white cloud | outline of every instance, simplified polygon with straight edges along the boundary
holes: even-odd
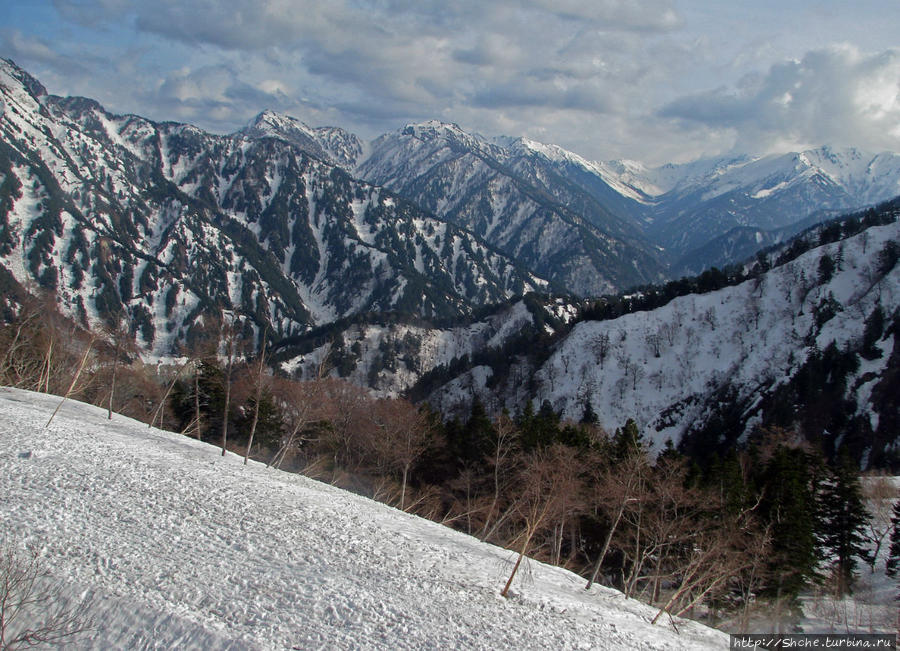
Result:
[[[438,117],[486,134],[526,135],[570,148],[591,159],[626,157],[657,163],[719,153],[734,147],[755,151],[828,143],[900,149],[897,50],[881,47],[881,54],[866,54],[851,46],[805,51],[811,36],[788,27],[772,28],[781,18],[786,26],[812,19],[788,2],[783,9],[768,6],[755,25],[757,10],[701,0],[457,0],[154,0],[52,0],[65,21],[64,28],[38,36],[10,27],[0,33],[0,47],[44,82],[52,92],[71,92],[95,97],[116,111],[141,113],[155,119],[187,120],[214,131],[231,131],[265,108],[289,113],[311,124],[338,124],[369,138],[412,121]],[[842,35],[861,32],[841,16],[814,24]],[[873,31],[871,0],[862,0],[870,35]]]
[[[723,88],[686,96],[671,102],[660,111],[660,115],[714,131],[731,131],[736,148],[743,150],[762,150],[824,144],[851,145],[877,150],[888,149],[900,150],[900,134],[897,129],[900,119],[900,50],[894,49],[875,54],[864,54],[856,47],[845,45],[808,52],[799,60],[782,62],[772,66],[765,74],[747,76],[734,88]]]

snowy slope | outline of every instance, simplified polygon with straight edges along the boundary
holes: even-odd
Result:
[[[487,386],[493,369],[478,366],[430,395],[428,403],[447,412],[465,412],[475,395],[492,410],[520,410],[529,397],[537,405],[546,400],[567,419],[579,420],[589,402],[603,426],[611,431],[633,417],[647,438],[658,447],[670,437],[676,444],[691,427],[704,422],[721,392],[734,391],[729,401],[742,410],[743,423],[756,422],[761,398],[789,381],[813,352],[825,350],[833,341],[840,351],[862,340],[865,321],[879,304],[889,316],[900,307],[900,264],[883,277],[874,272],[881,250],[900,241],[900,222],[868,229],[847,240],[813,248],[796,259],[744,283],[708,293],[682,296],[655,310],[634,312],[612,320],[580,322],[554,349],[552,355],[536,370],[525,363],[501,385]],[[861,361],[858,370],[848,378],[848,398],[857,405],[857,415],[870,421],[872,431],[879,429],[879,417],[871,403],[874,389],[896,363],[895,338],[886,334],[878,343],[881,358]],[[820,261],[824,255],[842,262],[827,283],[819,280]],[[536,389],[527,396],[514,378],[533,375]],[[839,308],[826,318],[822,307],[833,299]],[[607,350],[601,355],[600,342],[606,342]]]
[[[484,318],[444,327],[413,323],[394,323],[380,324],[366,323],[352,324],[324,343],[304,346],[285,346],[276,359],[282,370],[299,379],[313,379],[326,355],[332,367],[331,376],[339,375],[335,367],[345,367],[344,378],[355,384],[367,387],[384,396],[396,396],[407,391],[429,371],[440,366],[449,366],[456,359],[503,346],[516,337],[527,336],[533,329],[533,315],[520,299],[507,307],[499,306]]]
[[[727,648],[727,636],[690,621],[650,626],[653,610],[601,586],[584,592],[582,579],[566,571],[532,562],[529,580],[517,580],[510,600],[498,596],[513,554],[457,532],[311,480],[250,465],[205,444],[117,416],[107,422],[104,410],[68,401],[49,428],[42,427],[60,398],[0,387],[0,537],[40,546],[42,562],[73,599],[92,593],[97,626],[90,635],[65,648],[287,649],[292,648],[668,649],[674,650]]]

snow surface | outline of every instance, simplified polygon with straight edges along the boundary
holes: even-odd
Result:
[[[67,400],[50,427],[43,426],[61,398],[0,387],[0,538],[41,548],[42,563],[74,602],[92,594],[96,629],[65,648],[189,649],[380,648],[702,649],[727,648],[727,635],[690,621],[650,625],[654,610],[600,585],[587,592],[580,576],[533,561],[518,577],[509,600],[498,596],[515,555],[463,534],[301,476],[269,470],[256,462],[244,467],[236,455],[221,456],[217,448],[116,415],[109,422],[103,409]]]
[[[476,395],[492,413],[504,407],[519,412],[528,398],[537,406],[545,400],[566,419],[579,421],[589,401],[601,425],[610,432],[634,417],[647,441],[658,451],[668,438],[677,444],[687,430],[705,416],[709,401],[722,389],[736,388],[738,398],[747,400],[792,378],[813,348],[806,341],[811,332],[819,351],[833,342],[840,348],[862,337],[865,319],[879,302],[888,315],[900,306],[900,265],[879,280],[873,270],[879,253],[889,241],[900,242],[900,221],[871,228],[857,236],[809,250],[794,261],[775,268],[753,280],[705,294],[689,294],[651,311],[639,311],[609,320],[580,322],[560,341],[540,368],[513,367],[514,378],[504,392],[487,386],[484,369],[463,374],[428,397],[428,403],[446,413],[465,414]],[[876,343],[883,353],[879,359],[862,364],[853,378],[881,378],[893,353],[893,338],[887,337]],[[816,306],[830,294],[843,308],[819,328],[816,324]],[[827,253],[834,259],[842,258],[841,268],[823,285],[816,280],[821,257]],[[873,413],[868,401],[874,384],[860,384],[856,394],[860,416]],[[522,377],[534,377],[533,393],[525,392]],[[608,342],[608,353],[601,360],[600,341]]]

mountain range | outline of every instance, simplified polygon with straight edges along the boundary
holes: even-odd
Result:
[[[595,303],[530,296],[454,327],[435,328],[409,322],[363,322],[334,330],[329,338],[307,337],[281,350],[278,361],[286,371],[309,378],[327,353],[343,376],[386,393],[402,391],[450,416],[466,420],[477,401],[490,414],[505,409],[514,414],[541,405],[571,422],[589,419],[610,432],[634,418],[646,442],[659,451],[669,440],[697,456],[724,454],[758,427],[791,429],[831,454],[844,445],[865,465],[900,468],[900,404],[900,237],[900,199],[873,210],[808,230],[783,248],[764,254],[733,277],[714,273]]]
[[[0,80],[0,306],[8,314],[18,292],[48,292],[63,311],[89,326],[127,322],[140,350],[160,359],[196,346],[230,314],[249,340],[267,338],[276,363],[286,372],[306,378],[326,358],[334,373],[387,394],[409,392],[450,414],[464,415],[476,397],[492,409],[520,409],[533,400],[576,420],[589,412],[610,428],[633,416],[651,440],[702,441],[709,449],[735,441],[756,424],[796,425],[778,411],[793,399],[794,415],[813,402],[796,385],[829,350],[829,364],[850,359],[827,402],[842,405],[833,419],[805,425],[807,436],[829,439],[852,430],[856,452],[884,465],[894,458],[897,405],[891,402],[897,367],[896,205],[889,203],[841,222],[820,223],[900,194],[900,155],[828,148],[764,157],[739,156],[652,168],[630,161],[592,162],[562,148],[522,138],[487,138],[438,120],[410,125],[367,142],[338,127],[309,127],[295,118],[264,111],[232,135],[215,135],[185,124],[112,114],[92,99],[53,96],[14,62],[1,61]],[[597,306],[633,306],[596,319]],[[875,336],[870,325],[878,313],[883,324]]]
[[[347,178],[326,194],[371,192],[369,199],[340,196],[355,215],[402,198],[412,204],[398,210],[430,232],[437,228],[435,220],[460,228],[452,236],[466,239],[465,251],[482,248],[494,275],[485,290],[463,289],[446,269],[461,267],[438,238],[421,233],[414,244],[394,242],[392,275],[403,275],[402,266],[428,276],[422,246],[442,257],[443,278],[435,279],[450,303],[473,305],[504,297],[512,290],[545,287],[580,296],[596,296],[739,262],[760,248],[782,241],[813,222],[900,195],[900,155],[824,147],[804,152],[762,157],[738,156],[650,168],[632,161],[594,162],[558,147],[523,138],[486,138],[438,120],[408,126],[367,143],[339,127],[309,127],[298,119],[264,110],[234,135],[216,136],[190,126],[111,114],[91,99],[50,97],[40,83],[10,61],[2,62],[3,144],[31,162],[43,161],[58,188],[88,221],[108,209],[127,216],[139,199],[144,222],[164,223],[166,218],[149,218],[149,212],[164,210],[146,199],[148,193],[160,198],[179,192],[195,204],[187,211],[205,212],[258,231],[260,249],[272,253],[291,282],[304,284],[295,297],[279,296],[280,312],[308,326],[359,311],[406,306],[430,316],[440,311],[428,299],[394,287],[373,287],[377,255],[367,261],[373,290],[356,297],[322,285],[322,262],[338,253],[309,249],[317,238],[314,214],[312,227],[299,229],[294,218],[312,177]],[[87,204],[79,196],[106,192],[100,206]],[[491,275],[484,266],[467,274],[477,284]],[[356,245],[382,246],[357,232]],[[300,275],[299,258],[319,259]],[[340,248],[350,244],[337,235],[329,245]],[[306,214],[319,201],[306,196]],[[357,190],[361,183],[381,189]],[[193,241],[202,239],[194,227]]]
[[[436,318],[460,317],[478,306],[546,287],[546,283],[469,231],[426,212],[401,196],[352,177],[342,168],[314,155],[351,156],[358,142],[334,130],[294,130],[290,140],[265,136],[262,119],[256,135],[217,136],[183,124],[157,123],[135,116],[113,116],[91,99],[51,97],[37,81],[7,61],[0,66],[0,251],[7,289],[32,283],[56,294],[63,309],[86,323],[125,317],[145,350],[164,355],[196,339],[205,321],[224,310],[248,317],[258,331],[268,329],[277,340],[350,314],[395,310]]]

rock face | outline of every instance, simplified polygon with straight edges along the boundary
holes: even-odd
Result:
[[[264,113],[244,132],[228,136],[211,135],[189,125],[152,122],[137,116],[113,116],[91,99],[50,97],[37,82],[9,61],[0,62],[0,256],[5,284],[35,284],[55,292],[63,309],[86,322],[108,321],[120,315],[129,320],[143,349],[164,355],[191,341],[206,319],[228,309],[246,315],[258,330],[267,326],[277,339],[297,334],[317,325],[360,312],[397,310],[432,317],[460,317],[481,306],[547,285],[464,229],[443,221],[385,190],[355,179],[334,162],[349,163],[360,153],[359,141],[335,129],[310,130]]]

